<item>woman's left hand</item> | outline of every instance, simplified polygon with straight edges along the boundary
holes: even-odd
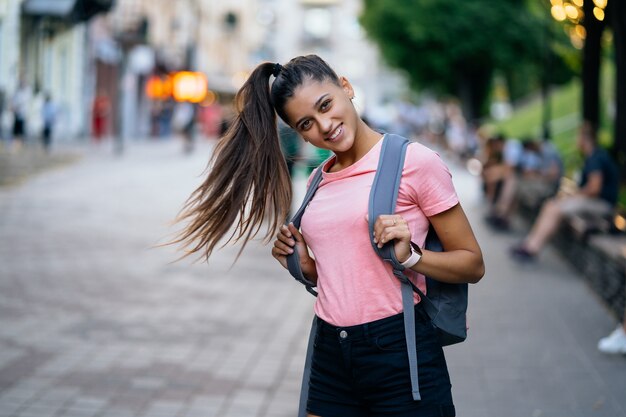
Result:
[[[399,262],[405,262],[410,256],[411,250],[410,252],[411,233],[409,229],[408,224],[401,215],[380,215],[376,221],[374,227],[374,238],[379,248],[380,248],[389,241],[394,240],[394,250],[396,257]]]

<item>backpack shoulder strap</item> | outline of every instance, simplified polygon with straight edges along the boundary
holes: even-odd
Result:
[[[397,201],[406,152],[409,143],[408,139],[398,135],[392,134],[385,134],[382,145],[377,169],[370,193],[369,199],[368,218],[371,242],[373,248],[384,260],[393,264],[399,264],[395,256],[393,249],[393,244],[391,241],[380,249],[373,240],[374,225],[378,217],[382,214],[395,214]]]
[[[417,354],[415,326],[414,286],[417,289],[404,273],[404,268],[397,259],[393,247],[393,242],[389,242],[379,249],[373,238],[374,225],[380,214],[391,214],[395,212],[406,152],[409,142],[406,138],[396,135],[386,134],[382,146],[377,170],[370,194],[368,217],[371,243],[376,253],[385,261],[390,263],[394,274],[401,282],[405,336],[409,361],[412,397],[416,401],[422,400],[419,389]]]
[[[310,183],[302,203],[300,207],[291,219],[295,227],[299,230],[302,218],[306,208],[313,197],[322,179],[322,168],[325,162],[319,166]],[[317,296],[317,292],[313,288],[316,284],[308,280],[303,274],[300,265],[300,260],[298,252],[294,249],[293,253],[287,256],[287,264],[290,274],[298,281],[304,285],[309,292],[315,296]]]

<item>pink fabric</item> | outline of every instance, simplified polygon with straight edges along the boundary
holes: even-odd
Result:
[[[348,326],[365,323],[400,313],[402,309],[400,283],[393,275],[390,265],[385,264],[372,248],[366,219],[369,194],[378,163],[382,140],[362,158],[354,164],[338,172],[330,173],[326,172],[332,161],[325,165],[322,182],[304,214],[301,225],[302,233],[316,261],[318,276],[318,297],[314,307],[316,315],[335,326]],[[413,241],[423,247],[429,223],[427,218],[452,208],[458,201],[449,170],[435,152],[418,143],[411,143],[408,148],[399,193],[396,213],[402,215],[409,223]],[[425,291],[424,276],[409,270],[412,280]],[[420,300],[416,294],[416,304]]]

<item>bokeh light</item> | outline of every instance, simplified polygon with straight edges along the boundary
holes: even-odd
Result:
[[[593,13],[597,20],[602,21],[603,21],[605,17],[605,13],[604,10],[598,7],[594,7],[593,12]]]
[[[605,9],[607,5],[607,0],[593,0],[594,3],[598,8]]]
[[[572,4],[565,4],[564,9],[568,18],[573,19],[578,19],[579,15],[579,13],[577,7]]]
[[[551,9],[551,13],[554,19],[558,21],[564,21],[567,17],[567,15],[565,9],[562,5],[554,5]]]

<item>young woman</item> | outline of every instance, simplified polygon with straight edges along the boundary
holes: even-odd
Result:
[[[199,252],[208,258],[217,243],[235,224],[236,228],[229,241],[242,239],[244,244],[258,232],[263,222],[269,220],[268,237],[277,232],[271,254],[286,268],[286,256],[297,249],[304,275],[316,283],[319,295],[314,306],[318,321],[307,408],[310,416],[333,417],[370,416],[455,416],[446,362],[434,329],[416,296],[416,330],[421,401],[413,401],[403,323],[400,283],[371,247],[367,219],[369,191],[376,171],[383,135],[367,126],[360,118],[352,103],[354,91],[347,79],[339,76],[319,57],[310,55],[295,58],[285,65],[266,63],[257,67],[237,95],[239,113],[231,128],[216,148],[208,177],[189,199],[181,217],[190,222],[178,241],[189,246],[189,253]],[[408,148],[395,215],[380,216],[376,221],[374,234],[379,246],[393,240],[395,254],[402,263],[412,255],[411,242],[422,247],[430,222],[444,245],[445,252],[437,253],[424,250],[419,261],[410,267],[411,278],[424,290],[424,274],[445,282],[458,283],[479,281],[484,273],[482,254],[455,192],[449,172],[436,153],[414,142]],[[291,190],[286,164],[281,154],[276,126],[276,114],[314,146],[332,151],[334,155],[323,166],[323,179],[303,218],[301,232],[292,225],[282,226],[291,203]]]

